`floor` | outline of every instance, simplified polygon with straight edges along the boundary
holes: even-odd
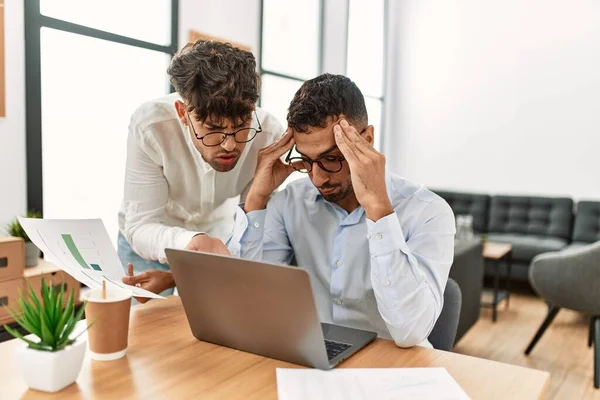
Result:
[[[496,323],[491,322],[491,310],[483,308],[479,320],[455,347],[454,352],[473,356],[547,371],[551,374],[550,382],[546,399],[600,399],[600,389],[593,388],[593,349],[587,347],[589,318],[577,312],[562,309],[540,340],[530,355],[526,357],[523,352],[546,316],[547,306],[542,300],[521,290],[519,294],[511,294],[509,309],[505,310],[505,303],[501,304],[498,310],[498,318]]]

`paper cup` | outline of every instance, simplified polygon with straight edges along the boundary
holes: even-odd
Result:
[[[88,324],[93,323],[92,327],[88,331],[88,340],[91,358],[95,360],[106,361],[119,359],[125,356],[128,344],[129,322],[132,293],[131,291],[121,289],[107,288],[106,293],[106,299],[102,299],[102,289],[95,289],[87,293],[83,298],[88,301],[85,311],[86,319]]]

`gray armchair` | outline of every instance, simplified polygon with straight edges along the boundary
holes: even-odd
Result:
[[[459,286],[453,279],[449,278],[444,293],[444,304],[440,315],[433,329],[428,338],[429,341],[435,349],[447,351],[451,351],[454,345],[461,312],[462,299],[461,290]]]
[[[588,345],[594,344],[594,387],[600,388],[600,248],[600,241],[580,248],[542,254],[533,259],[529,273],[530,282],[535,291],[548,303],[549,307],[548,315],[535,335],[525,352],[526,356],[530,353],[558,312],[563,307],[591,315]]]

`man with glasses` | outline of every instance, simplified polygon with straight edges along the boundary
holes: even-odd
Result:
[[[444,291],[453,257],[455,227],[453,212],[445,201],[428,190],[386,170],[384,155],[373,148],[374,128],[369,124],[363,95],[351,80],[343,76],[325,74],[304,83],[290,103],[288,118],[288,130],[282,139],[261,151],[255,176],[244,205],[238,209],[234,232],[227,245],[232,254],[245,258],[288,264],[295,258],[297,264],[309,272],[317,306],[322,321],[378,332],[380,337],[393,339],[398,346],[430,345],[427,338],[442,310]],[[296,180],[271,197],[272,192],[288,177],[291,167],[308,174],[308,179]],[[280,160],[287,153],[287,165]]]
[[[223,43],[211,41],[198,41],[183,48],[171,61],[168,72],[176,93],[144,103],[133,114],[129,128],[124,196],[119,216],[118,252],[123,265],[132,264],[137,275],[136,283],[156,292],[166,294],[172,293],[172,276],[166,263],[165,248],[208,249],[215,252],[227,253],[221,240],[226,240],[233,227],[233,219],[240,196],[244,199],[254,174],[259,150],[275,141],[284,130],[273,116],[256,107],[260,89],[260,79],[256,71],[256,62],[252,54]]]

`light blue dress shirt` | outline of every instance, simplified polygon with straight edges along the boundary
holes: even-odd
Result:
[[[238,208],[233,234],[227,243],[233,256],[288,265],[295,257],[297,265],[308,271],[318,311],[321,321],[377,332],[380,337],[393,339],[399,347],[419,345],[430,346],[427,339],[442,309],[443,294],[453,259],[455,227],[454,215],[447,203],[433,192],[386,171],[387,192],[395,212],[375,222],[367,219],[363,206],[359,207],[349,214],[339,206],[324,199],[308,178],[292,182],[283,190],[273,195],[265,209],[245,214],[242,208]]]

